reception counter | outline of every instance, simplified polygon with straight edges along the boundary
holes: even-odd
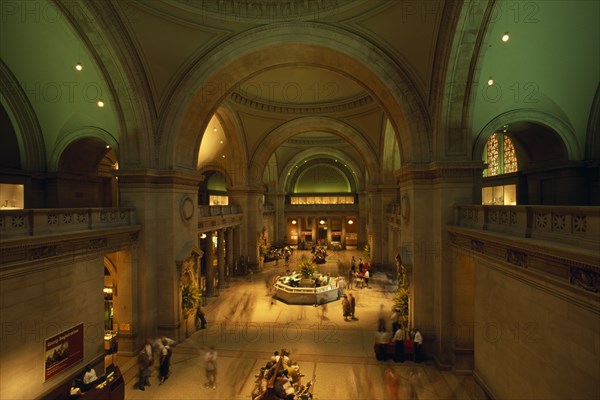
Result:
[[[275,296],[277,299],[289,304],[306,305],[323,304],[340,299],[341,291],[336,282],[335,282],[325,286],[315,287],[293,287],[285,284],[278,280],[274,285],[275,291]]]

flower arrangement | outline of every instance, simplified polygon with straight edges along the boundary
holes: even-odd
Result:
[[[182,308],[185,314],[196,307],[199,302],[201,298],[201,292],[196,282],[190,279],[186,279],[183,283],[182,288]]]
[[[406,288],[402,287],[397,290],[394,300],[395,309],[399,311],[402,316],[408,316],[409,312],[409,292]]]
[[[317,270],[317,268],[316,264],[312,261],[306,259],[302,259],[298,264],[297,269],[299,274],[304,278],[309,278],[313,276],[313,275]]]

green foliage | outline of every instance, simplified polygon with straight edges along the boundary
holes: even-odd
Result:
[[[365,258],[366,259],[370,258],[371,253],[371,249],[369,244],[368,243],[364,245],[363,250],[363,254]]]
[[[182,308],[184,312],[188,312],[193,309],[197,306],[201,298],[201,292],[196,282],[190,279],[186,279],[183,284],[182,289]]]
[[[303,278],[310,278],[317,271],[317,267],[315,263],[311,261],[304,259],[299,262],[297,267],[298,271]]]
[[[395,309],[399,311],[402,316],[408,316],[409,312],[409,291],[405,288],[401,286],[396,293],[394,299],[394,303]]]
[[[259,255],[264,258],[267,253],[267,246],[264,244],[260,244],[260,243],[258,244],[259,248]]]

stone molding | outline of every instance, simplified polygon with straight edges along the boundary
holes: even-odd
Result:
[[[400,169],[396,171],[396,177],[399,181],[401,185],[430,182],[442,181],[455,181],[460,182],[475,179],[481,179],[482,173],[484,166],[483,161],[460,161],[458,162],[435,162],[419,164],[413,163],[404,165]]]
[[[598,262],[598,258],[588,252],[576,248],[570,249],[564,246],[558,247],[555,243],[523,238],[516,238],[504,235],[478,231],[473,229],[450,226],[447,230],[450,236],[451,245],[458,251],[467,253],[476,258],[484,260],[491,266],[528,284],[582,306],[597,314],[600,314],[600,266]]]
[[[267,102],[263,100],[253,99],[238,92],[232,92],[230,98],[233,102],[251,108],[255,110],[279,114],[285,113],[290,114],[301,114],[304,116],[307,114],[318,114],[340,112],[351,110],[373,104],[375,100],[368,94],[361,94],[353,98],[348,99],[335,103],[299,104],[295,105],[285,104],[279,104],[271,102]]]
[[[118,170],[117,175],[119,179],[119,185],[126,188],[137,187],[157,187],[180,188],[186,188],[193,187],[195,192],[199,184],[204,180],[204,176],[195,172],[188,172],[173,170],[136,169],[135,169]]]
[[[100,257],[107,253],[116,251],[136,245],[141,226],[131,225],[126,227],[89,231],[82,231],[34,237],[22,237],[4,241],[0,241],[0,258],[2,262],[0,269],[0,281],[56,267],[65,263],[73,263],[78,261]]]

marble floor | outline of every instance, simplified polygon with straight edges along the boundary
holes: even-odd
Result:
[[[402,363],[377,361],[374,356],[373,345],[379,306],[392,307],[393,285],[383,276],[374,276],[368,288],[351,290],[357,300],[355,321],[344,321],[339,300],[322,307],[289,305],[279,302],[272,302],[267,290],[266,282],[286,269],[281,260],[277,265],[273,262],[266,264],[264,270],[253,275],[252,280],[241,278],[231,281],[228,288],[220,290],[219,296],[208,299],[206,308],[208,328],[197,332],[173,348],[171,377],[159,387],[156,370],[151,377],[151,386],[142,391],[135,388],[137,368],[134,359],[120,359],[119,363],[126,380],[126,399],[249,399],[254,385],[254,376],[276,350],[287,349],[301,367],[303,383],[312,380],[314,384],[313,396],[318,400],[334,400],[411,399],[411,385],[418,399],[472,399],[474,390],[473,378],[466,376],[458,376],[446,371],[439,371],[432,362],[416,363],[409,361]],[[319,266],[319,272],[337,275],[340,268],[346,268],[352,255],[358,259],[362,254],[358,251],[331,251],[326,264]],[[205,389],[204,354],[210,346],[214,346],[218,353],[217,389]],[[398,393],[391,392],[385,378],[388,367],[396,374]],[[292,267],[304,255],[309,252],[295,252],[291,262]]]

